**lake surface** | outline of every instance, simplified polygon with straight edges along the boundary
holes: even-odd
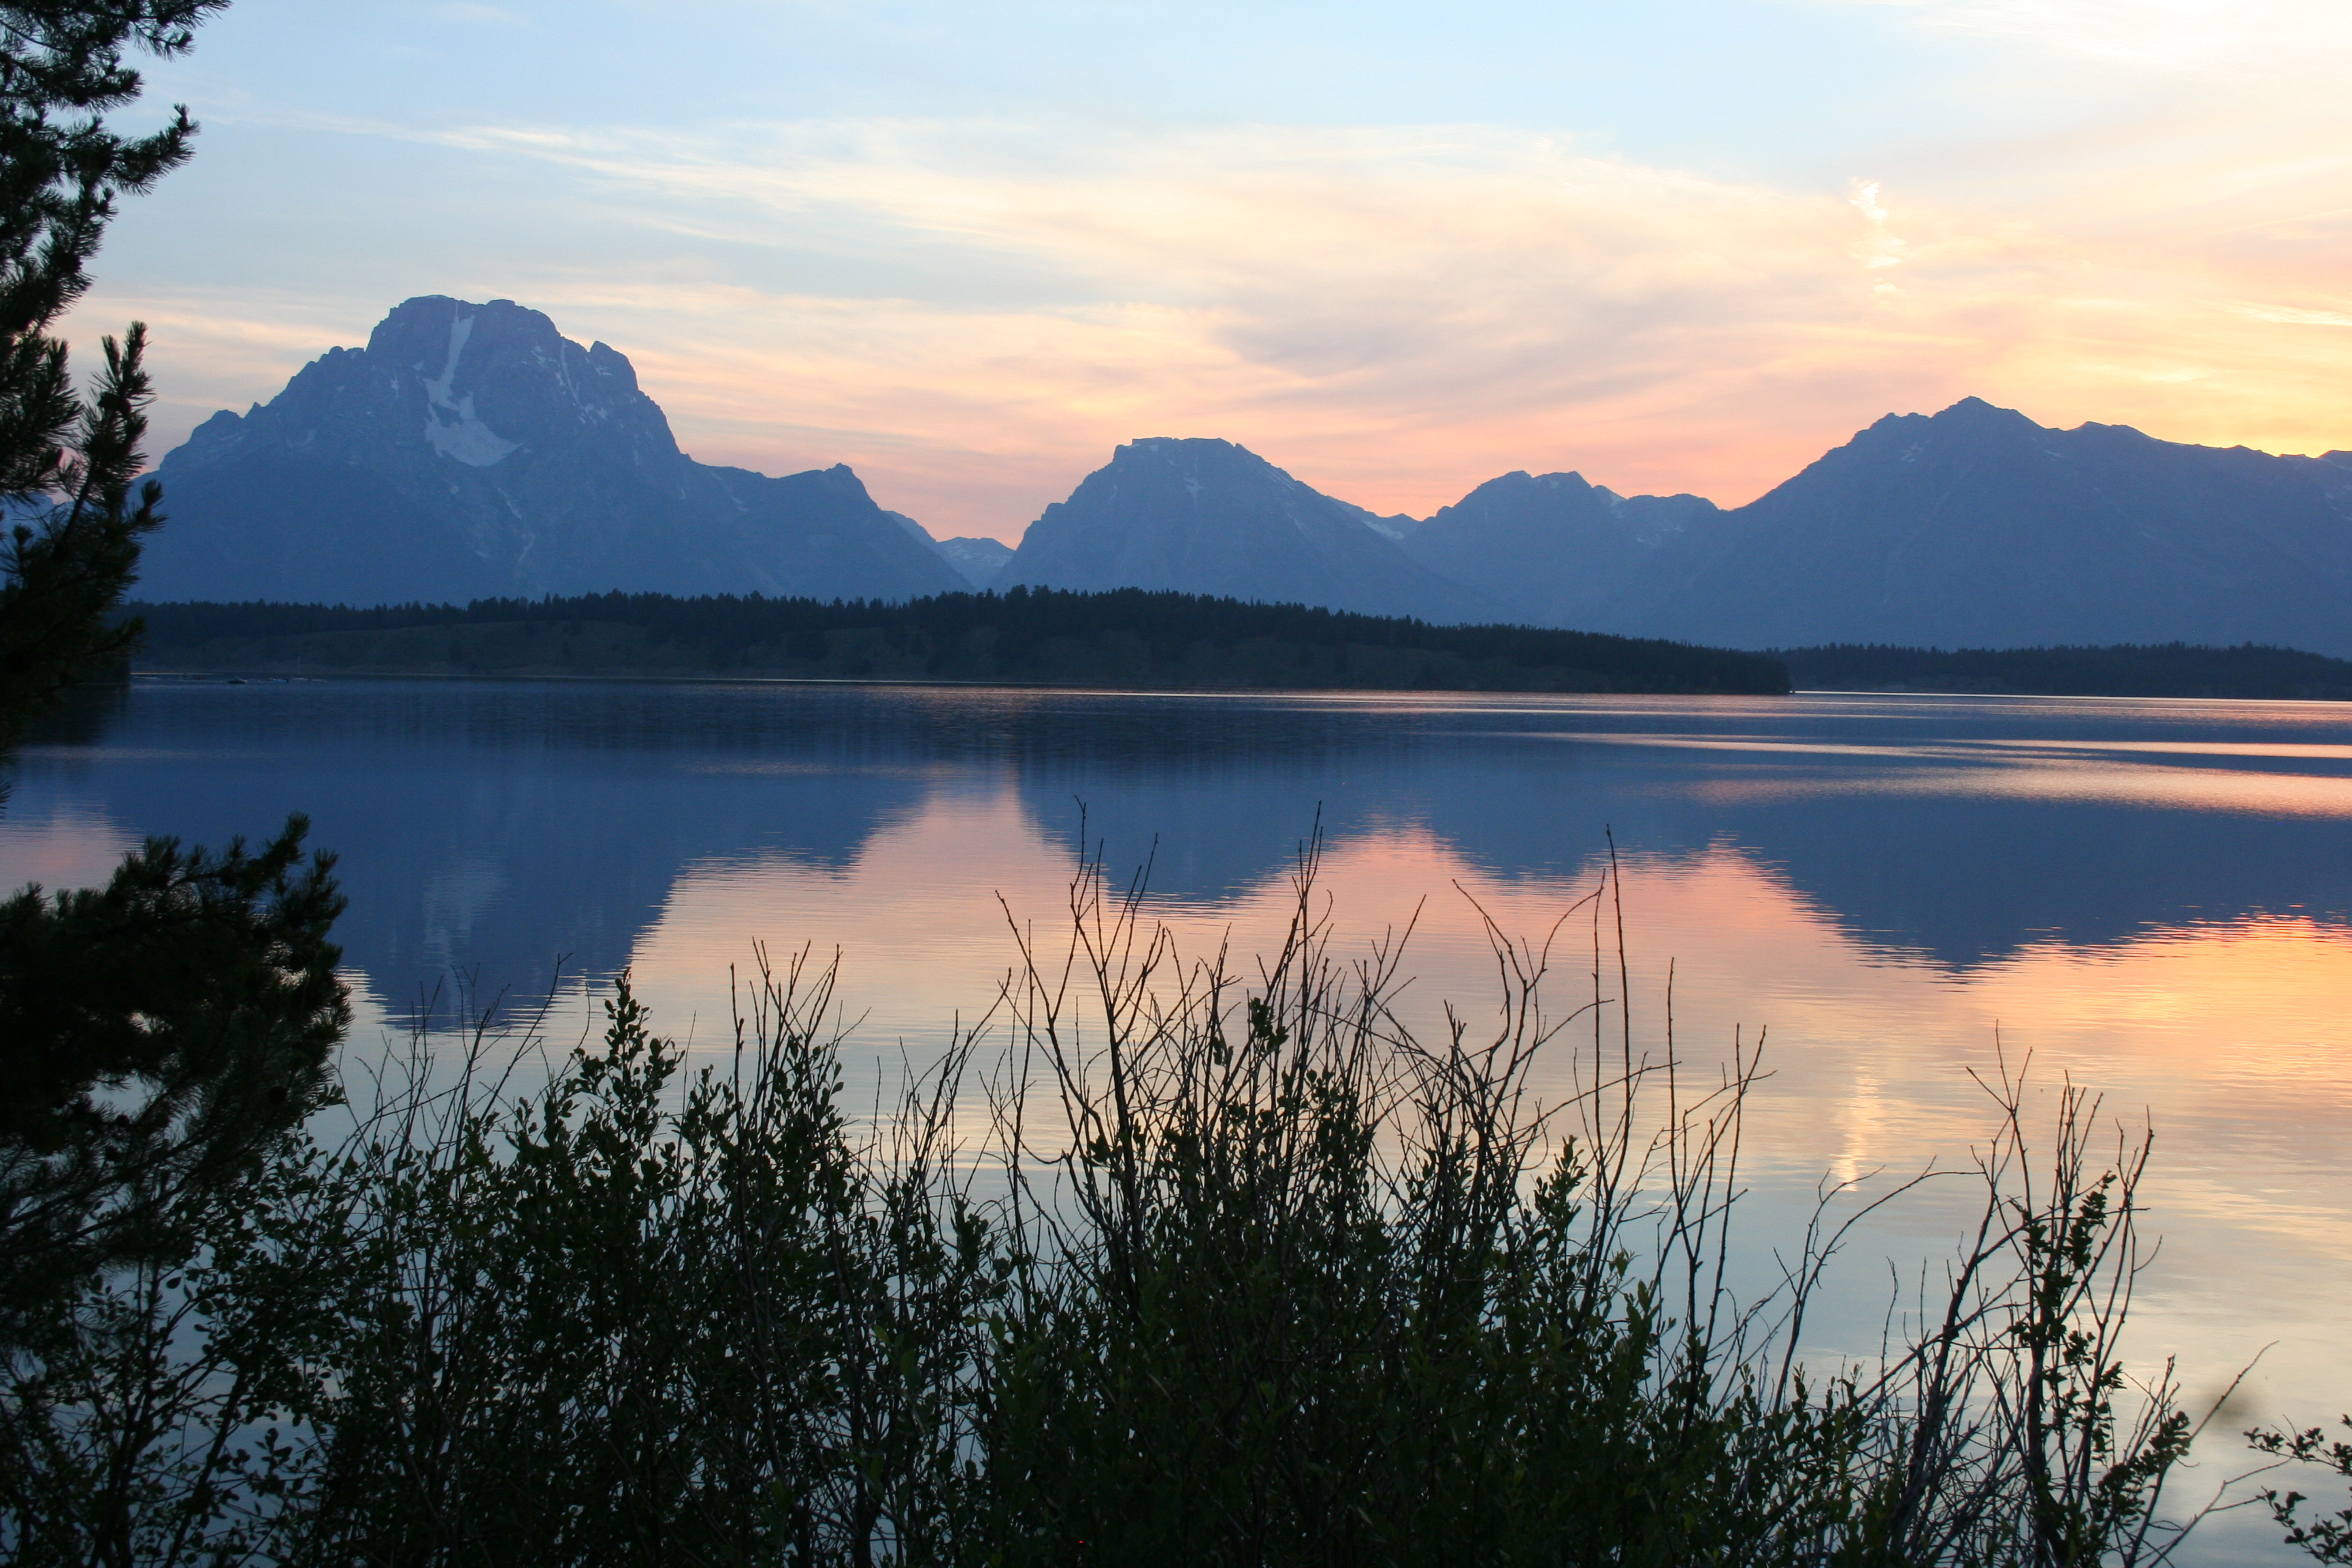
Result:
[[[1764,1027],[1769,1071],[1749,1111],[1750,1275],[1794,1237],[1819,1183],[1961,1162],[1991,1128],[1973,1070],[1992,1069],[1996,1038],[2046,1087],[2070,1074],[2158,1137],[2151,1226],[2166,1237],[2134,1313],[2139,1362],[2178,1354],[2191,1394],[2210,1393],[2268,1344],[2234,1421],[2326,1422],[2352,1405],[2342,1326],[2352,1261],[2352,705],[1820,695],[1742,700],[1418,696],[1158,696],[794,685],[153,681],[26,748],[0,825],[0,884],[93,882],[142,835],[262,837],[297,808],[338,854],[352,907],[339,928],[368,1040],[466,990],[532,1005],[564,958],[555,1012],[577,1029],[596,984],[628,967],[663,1029],[710,1045],[729,1036],[729,976],[754,942],[841,951],[855,1100],[988,1009],[1015,954],[1007,918],[1054,929],[1084,839],[1122,880],[1149,860],[1148,906],[1192,950],[1261,951],[1280,936],[1301,842],[1320,824],[1337,952],[1349,956],[1411,921],[1409,1012],[1428,1025],[1449,998],[1475,1019],[1492,1005],[1495,970],[1479,920],[1537,940],[1596,884],[1614,837],[1640,1022],[1655,1032],[1670,960],[1680,1055],[1709,1068]],[[1808,1332],[1822,1354],[1874,1348],[1889,1274],[1947,1248],[1965,1205],[1930,1191],[1874,1222],[1840,1268],[1838,1307]],[[2242,1517],[2210,1533],[2199,1561],[2264,1558],[2269,1529]],[[1589,934],[1562,964],[1560,1002],[1590,985]],[[2222,1442],[2184,1484],[2196,1493],[2238,1464]]]

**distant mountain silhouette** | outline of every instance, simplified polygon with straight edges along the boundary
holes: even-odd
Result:
[[[2341,657],[2352,654],[2352,463],[2339,451],[2316,459],[2163,442],[2127,427],[2091,424],[2061,432],[1971,397],[1933,416],[1889,415],[1755,502],[1723,513],[1694,497],[1618,499],[1571,474],[1491,480],[1407,537],[1406,549],[1424,564],[1554,625],[1747,648],[1865,642],[1944,647],[2124,644],[2278,644]]]
[[[1404,552],[1427,567],[1504,603],[1517,616],[1541,625],[1599,630],[1661,567],[1713,538],[1722,515],[1714,503],[1696,495],[1622,497],[1571,472],[1534,477],[1521,470],[1484,483],[1456,504],[1442,510],[1402,539]]]
[[[1396,523],[1320,493],[1239,446],[1218,439],[1147,438],[1118,447],[1110,463],[1087,477],[1066,501],[1048,506],[995,578],[995,585],[1097,589],[1129,586],[1314,605],[1448,623],[1517,620],[1497,599],[1440,576],[1407,555],[1392,535]]]
[[[362,604],[626,590],[900,598],[966,587],[949,563],[889,521],[846,466],[779,478],[697,463],[679,450],[660,408],[640,390],[628,360],[601,342],[586,349],[562,337],[547,316],[504,300],[479,304],[428,296],[395,307],[362,350],[336,349],[304,368],[269,405],[215,415],[160,465],[170,522],[147,546],[139,593],[148,600],[261,598]]]
[[[986,587],[1014,553],[1013,548],[990,537],[960,536],[938,541],[938,552],[974,587]]]
[[[919,542],[938,554],[972,587],[986,587],[1013,552],[1013,548],[991,537],[959,537],[937,540],[922,524],[900,512],[889,511],[884,514],[902,526]]]
[[[1759,500],[1727,515],[1724,532],[1702,548],[1682,581],[1659,581],[1627,611],[1664,634],[1748,646],[1791,646],[1796,642],[1892,642],[1948,647],[2260,641],[2336,655],[2352,654],[2352,471],[2328,460],[2162,442],[2126,426],[2088,424],[2062,432],[1971,397],[1933,416],[1886,416]]]
[[[1571,473],[1502,475],[1421,523],[1375,515],[1316,491],[1244,449],[1222,440],[1137,440],[1039,519],[993,582],[1095,589],[1130,586],[1282,600],[1446,621],[1497,619],[1746,648],[1870,643],[1942,647],[2255,642],[2352,657],[2352,452],[2307,458],[2164,442],[2126,427],[2091,424],[2062,432],[1971,397],[1935,416],[1888,416],[1758,500],[1728,512],[1695,495],[1622,497]]]

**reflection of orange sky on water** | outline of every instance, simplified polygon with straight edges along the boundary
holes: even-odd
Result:
[[[1564,742],[1790,759],[1866,759],[1888,765],[1847,774],[1826,769],[1793,776],[1772,764],[1684,786],[1690,796],[1715,805],[1845,794],[1971,796],[2118,804],[2179,810],[2211,810],[2274,816],[2352,817],[2352,776],[2209,764],[2171,764],[2113,760],[2118,755],[2143,754],[2303,762],[2352,758],[2352,746],[2265,742],[2063,742],[1974,739],[1913,745],[1831,742],[1777,736],[1723,736],[1553,731],[1540,738]],[[1895,764],[1908,758],[1937,764],[1906,770]]]
[[[2167,1251],[2147,1290],[2143,1343],[2182,1350],[2185,1364],[2207,1368],[2277,1339],[2263,1386],[2334,1388],[2332,1288],[2352,1258],[2352,1211],[2335,1175],[2352,1156],[2352,931],[2294,917],[2163,930],[2098,949],[2042,942],[1960,972],[1859,941],[1775,874],[1727,847],[1692,859],[1631,862],[1624,894],[1639,1027],[1659,1023],[1667,959],[1675,959],[1676,1034],[1684,1060],[1711,1069],[1738,1029],[1769,1026],[1769,1079],[1753,1103],[1744,1159],[1767,1205],[1787,1205],[1825,1173],[1840,1179],[1962,1162],[1990,1129],[1990,1104],[1967,1070],[1990,1071],[1997,1027],[2013,1061],[2028,1051],[2045,1091],[2067,1073],[2103,1094],[2108,1112],[2157,1126],[2159,1155],[2150,1195]],[[689,868],[635,954],[639,986],[663,1025],[712,1044],[723,1035],[726,972],[754,939],[843,952],[845,1007],[863,1019],[846,1058],[855,1105],[896,1070],[900,1042],[919,1064],[959,1010],[968,1021],[987,1008],[1014,953],[997,894],[1050,945],[1066,899],[1067,847],[1031,820],[1011,791],[938,793],[837,869],[778,858]],[[1333,847],[1322,869],[1343,958],[1419,913],[1403,1015],[1423,1028],[1449,996],[1475,1025],[1490,1015],[1496,972],[1465,889],[1509,933],[1538,939],[1591,884],[1495,877],[1420,827],[1401,825]],[[1210,904],[1153,900],[1188,953],[1206,953],[1229,934],[1240,968],[1280,938],[1290,893],[1279,875]],[[1590,923],[1560,932],[1550,996],[1563,1012],[1590,989]],[[1958,1226],[1948,1200],[1925,1199],[1882,1233],[1935,1251]],[[1543,1085],[1555,1097],[1570,1085],[1565,1056]]]
[[[104,882],[122,858],[137,843],[136,837],[101,813],[78,807],[62,807],[33,820],[0,818],[0,895],[12,894],[27,883],[37,883],[49,889],[91,886]]]
[[[1783,880],[1738,852],[1723,848],[1693,860],[1631,862],[1625,902],[1638,1016],[1658,1021],[1667,958],[1675,961],[1677,1032],[1685,1058],[1722,1056],[1736,1027],[1771,1029],[1772,1098],[1806,1100],[1809,1163],[1848,1171],[1911,1159],[1937,1128],[1934,1145],[1956,1152],[1981,1124],[1966,1066],[1990,1067],[1996,1028],[2011,1048],[2102,1086],[2113,1106],[2141,1105],[2201,1119],[2227,1117],[2290,1139],[2295,1117],[2340,1114],[2352,1103],[2351,932],[2290,917],[2160,931],[2106,948],[2039,942],[1962,972],[1859,942]],[[877,1047],[931,1038],[959,1010],[969,1019],[986,1008],[1015,952],[998,895],[1051,946],[1066,900],[1067,856],[1008,793],[940,795],[876,837],[843,869],[775,858],[689,868],[635,954],[641,990],[671,1019],[712,1016],[751,939],[844,952],[845,1000],[867,1020],[860,1037]],[[1425,829],[1401,825],[1333,847],[1321,870],[1343,958],[1414,919],[1406,1016],[1425,1020],[1449,997],[1474,1022],[1493,1000],[1494,971],[1471,899],[1513,935],[1538,939],[1591,884],[1499,878],[1463,860]],[[1278,941],[1291,896],[1279,873],[1214,903],[1151,900],[1187,953],[1205,953],[1229,936],[1235,953],[1255,954]],[[1555,943],[1552,998],[1564,1011],[1590,990],[1590,924],[1571,924]],[[1894,1124],[1874,1112],[1845,1131],[1842,1111],[1899,1087],[1912,1110]]]
[[[1969,796],[2130,805],[2163,809],[2219,811],[2273,816],[2352,817],[2352,778],[2208,767],[2068,764],[1942,767],[1908,772],[1876,771],[1852,779],[1817,773],[1799,778],[1761,775],[1706,780],[1688,786],[1687,795],[1707,804],[1727,805],[1849,793],[1879,795]]]

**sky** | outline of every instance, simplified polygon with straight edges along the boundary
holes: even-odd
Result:
[[[186,59],[150,69],[149,115],[184,100],[203,126],[195,161],[123,208],[68,334],[85,343],[136,317],[153,333],[158,454],[215,409],[268,400],[297,369],[417,294],[511,299],[547,312],[567,337],[619,348],[694,457],[780,474],[841,462],[934,532],[1009,540],[1129,438],[1213,435],[1240,442],[1318,488],[1380,511],[1425,515],[1501,472],[1573,469],[1618,489],[1750,500],[1874,419],[1979,395],[2050,425],[2126,423],[2168,439],[2303,453],[2352,446],[2352,7],[2332,0],[1549,0],[1547,4],[932,0],[234,0]]]

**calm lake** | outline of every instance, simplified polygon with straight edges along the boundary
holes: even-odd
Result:
[[[1259,952],[1280,936],[1301,842],[1320,824],[1336,952],[1350,957],[1411,921],[1409,1011],[1491,1016],[1496,974],[1480,920],[1537,942],[1596,883],[1614,836],[1638,1016],[1655,1034],[1671,960],[1679,1055],[1708,1071],[1764,1028],[1768,1071],[1748,1121],[1748,1277],[1795,1239],[1822,1180],[1879,1182],[1966,1158],[1990,1129],[1990,1104],[1969,1074],[2031,1055],[2033,1082],[2089,1084],[2113,1116],[2156,1129],[2151,1226],[2165,1237],[2134,1312],[2138,1363],[2177,1355],[2190,1394],[2209,1397],[2267,1345],[2227,1431],[2272,1417],[2315,1425],[2352,1408],[2344,1306],[2352,1278],[2352,705],[1811,695],[1780,699],[1172,696],[752,684],[156,681],[25,749],[0,823],[0,882],[91,883],[143,835],[261,837],[298,808],[340,859],[352,907],[340,930],[367,1047],[464,992],[536,1006],[563,958],[551,1031],[567,1043],[589,1017],[595,985],[628,967],[663,1029],[712,1047],[730,1037],[729,977],[757,942],[841,952],[853,1097],[862,1100],[990,1006],[1016,952],[1007,919],[1054,928],[1085,837],[1122,881],[1149,860],[1148,903],[1190,951]],[[1863,1230],[1835,1273],[1838,1307],[1807,1332],[1820,1356],[1874,1350],[1891,1278],[1949,1249],[1969,1196],[1958,1185],[1905,1200]],[[2242,1514],[2210,1531],[2198,1561],[2266,1559],[2270,1530]],[[1562,933],[1557,998],[1564,1010],[1591,989],[1590,921]],[[2229,1441],[2206,1444],[2184,1498],[2243,1468]]]

